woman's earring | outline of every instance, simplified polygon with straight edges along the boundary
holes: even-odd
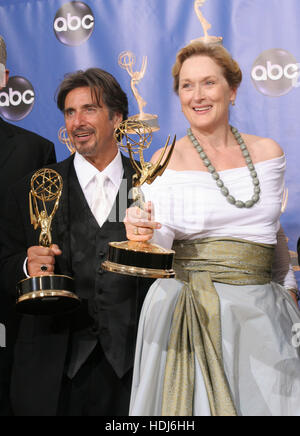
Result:
[[[232,106],[235,106],[235,101],[233,99],[231,102]]]

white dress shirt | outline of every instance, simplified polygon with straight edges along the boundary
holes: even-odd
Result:
[[[98,174],[100,174],[106,178],[104,186],[105,194],[105,200],[108,204],[104,205],[107,212],[106,220],[107,219],[116,199],[123,177],[124,172],[120,150],[117,154],[111,163],[101,172],[78,153],[76,152],[74,159],[74,166],[76,174],[82,190],[89,206],[92,211],[93,207],[93,201],[95,197],[95,189],[97,189],[97,183],[96,179]]]

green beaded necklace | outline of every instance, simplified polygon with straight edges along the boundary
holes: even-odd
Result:
[[[239,144],[246,163],[251,175],[254,188],[254,194],[251,199],[245,202],[235,199],[229,192],[228,188],[224,184],[220,177],[220,176],[211,163],[203,149],[196,138],[192,132],[191,128],[189,128],[187,134],[192,143],[198,152],[204,164],[208,170],[211,174],[217,185],[220,189],[222,194],[226,197],[227,201],[238,208],[251,208],[259,201],[261,189],[260,188],[260,183],[253,163],[246,145],[243,139],[237,129],[231,126],[230,126],[233,134],[238,144]]]

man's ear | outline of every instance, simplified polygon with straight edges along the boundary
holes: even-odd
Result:
[[[115,129],[119,126],[122,121],[123,117],[122,114],[116,113],[115,112],[113,120],[114,122],[114,127]]]

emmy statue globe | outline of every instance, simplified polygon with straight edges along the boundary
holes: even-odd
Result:
[[[119,147],[128,153],[133,167],[135,171],[133,178],[133,196],[134,205],[144,209],[145,200],[141,187],[144,183],[151,184],[157,177],[162,175],[168,165],[175,146],[176,136],[168,152],[167,150],[170,140],[170,136],[168,139],[157,162],[155,163],[145,162],[143,154],[144,150],[150,147],[152,140],[152,129],[149,125],[142,121],[129,119],[122,122],[116,131],[115,136],[119,143]],[[125,241],[123,242],[113,242],[109,243],[108,258],[102,265],[102,268],[108,271],[121,274],[141,277],[154,278],[175,278],[175,273],[173,268],[175,251],[171,250],[167,250],[157,245],[146,242]],[[138,153],[140,161],[138,163],[134,157]]]
[[[50,274],[30,277],[18,283],[17,287],[19,295],[17,301],[17,310],[21,313],[35,315],[52,315],[65,313],[75,310],[80,304],[80,300],[74,293],[74,280],[68,276],[60,275]],[[39,240],[39,245],[43,247],[51,247],[52,242],[51,229],[53,218],[58,208],[63,186],[63,182],[61,176],[55,171],[51,169],[41,169],[34,174],[31,180],[31,189],[29,195],[30,218],[35,230],[41,229]],[[47,267],[42,266],[40,270],[47,271]],[[54,205],[51,213],[49,212],[50,206]]]
[[[58,138],[60,142],[66,146],[72,156],[76,151],[76,149],[75,147],[71,141],[68,135],[67,131],[65,127],[61,127],[58,133]]]

